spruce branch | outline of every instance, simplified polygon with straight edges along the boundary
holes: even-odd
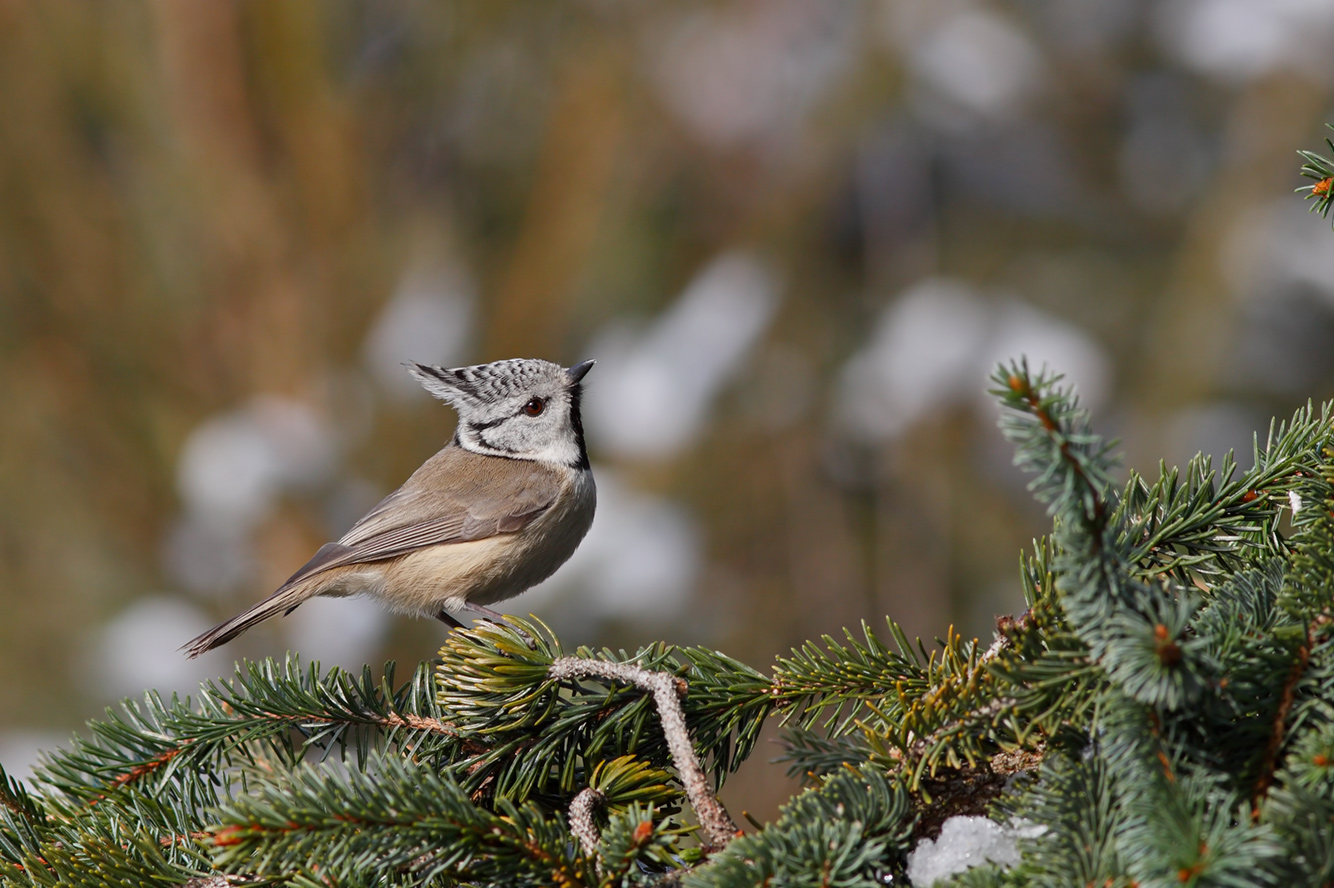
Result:
[[[440,756],[465,743],[438,715],[429,688],[430,670],[424,666],[401,688],[393,690],[394,664],[387,664],[382,682],[377,683],[367,667],[359,678],[335,667],[322,675],[317,664],[304,668],[295,656],[282,662],[239,663],[231,683],[207,682],[193,702],[149,692],[142,701],[125,701],[119,711],[108,710],[107,719],[90,723],[91,737],[77,737],[71,749],[55,753],[38,771],[38,778],[70,798],[92,805],[117,792],[143,783],[147,791],[202,768],[214,768],[234,754],[253,757],[257,743],[284,762],[298,761],[307,749],[348,744],[364,758],[373,740],[412,748],[418,755]]]
[[[915,822],[910,793],[900,780],[873,768],[857,769],[849,767],[828,776],[818,788],[807,790],[784,805],[777,821],[754,834],[742,836],[681,879],[686,888],[719,888],[746,885],[785,885],[872,886],[885,884],[900,873]]]
[[[1298,497],[1311,504],[1311,508],[1304,509],[1292,519],[1299,530],[1293,541],[1292,570],[1281,597],[1280,607],[1295,618],[1304,622],[1328,626],[1334,617],[1334,444],[1326,437],[1319,449],[1320,462],[1306,479]]]
[[[20,780],[5,772],[4,768],[0,764],[0,803],[11,818],[17,818],[27,823],[32,823],[40,820],[44,816],[38,803],[26,789]]]
[[[1029,841],[1032,857],[1027,867],[1022,867],[1011,884],[1022,885],[1026,874],[1036,884],[1112,885],[1128,888],[1129,880],[1115,836],[1124,828],[1125,815],[1105,759],[1095,756],[1052,755],[1043,762],[1038,778],[1020,783],[1017,793],[995,805],[997,818],[1011,820],[1021,817],[1048,826],[1047,832]]]
[[[1237,467],[1231,452],[1225,455],[1221,469],[1215,474],[1210,456],[1196,455],[1183,470],[1160,465],[1160,478],[1151,485],[1133,471],[1120,496],[1120,507],[1114,519],[1121,527],[1118,545],[1126,547],[1128,561],[1145,577],[1168,573],[1180,582],[1189,582],[1192,575],[1204,577],[1222,576],[1237,569],[1249,557],[1267,557],[1277,553],[1277,526],[1289,478],[1305,462],[1306,454],[1267,449],[1261,453],[1257,443],[1254,454],[1255,468],[1236,478]]]
[[[992,377],[1003,384],[1004,405],[1033,417],[1041,427],[1041,437],[1030,436],[1024,426],[1002,420],[1002,428],[1013,441],[1046,442],[1046,453],[1040,447],[1030,453],[1021,448],[1016,455],[1016,462],[1023,467],[1041,470],[1039,476],[1031,485],[1040,499],[1050,502],[1052,512],[1075,512],[1080,515],[1095,545],[1100,545],[1108,508],[1103,493],[1109,483],[1107,456],[1111,448],[1089,430],[1086,412],[1080,410],[1071,390],[1057,388],[1061,376],[1042,373],[1032,379],[1025,360],[1006,369],[1002,366]]]
[[[635,757],[627,755],[612,760],[600,762],[594,767],[587,786],[602,794],[605,807],[612,810],[619,810],[636,803],[660,803],[665,800],[673,803],[679,796],[679,791],[675,785],[676,779],[672,774]]]
[[[1320,494],[1314,469],[1321,448],[1330,440],[1330,405],[1323,405],[1318,413],[1310,403],[1284,422],[1272,422],[1262,444],[1259,435],[1252,442],[1252,469],[1239,475],[1232,453],[1225,455],[1220,471],[1215,475],[1210,456],[1196,455],[1184,469],[1160,467],[1160,477],[1152,486],[1132,471],[1113,520],[1121,526],[1117,547],[1126,550],[1128,563],[1142,578],[1167,573],[1181,583],[1225,577],[1251,562],[1285,554],[1280,523],[1294,493],[1304,500]]]
[[[214,875],[212,876],[192,878],[181,884],[180,888],[228,888],[251,881],[251,880],[239,877],[226,875]]]
[[[688,687],[684,681],[667,672],[655,672],[630,664],[572,657],[565,657],[552,661],[548,674],[557,681],[569,681],[583,678],[596,677],[629,683],[651,694],[657,709],[663,733],[690,803],[698,818],[711,848],[722,849],[740,832],[735,823],[712,791],[694,750],[680,699],[686,695]]]
[[[854,735],[842,737],[826,737],[807,729],[794,727],[786,730],[781,739],[784,752],[774,762],[789,762],[786,772],[788,777],[800,777],[809,784],[848,765],[858,767],[869,760],[871,752],[864,737]]]
[[[487,624],[451,633],[442,651],[437,674],[437,697],[443,713],[476,744],[454,760],[453,768],[465,786],[485,797],[567,799],[587,783],[587,775],[601,763],[629,754],[655,767],[665,766],[674,756],[661,729],[653,697],[628,684],[588,686],[560,682],[549,673],[551,665],[565,654],[547,628],[512,618],[531,638],[526,644],[512,628]],[[760,727],[773,708],[768,680],[756,671],[718,653],[696,648],[680,649],[656,643],[632,655],[579,648],[577,658],[608,663],[626,663],[649,672],[664,672],[689,680],[692,691],[683,708],[702,763],[707,759],[717,784],[750,753],[758,739]],[[675,789],[645,800],[660,804],[675,802]]]
[[[652,864],[652,859],[671,846],[672,836],[687,830],[679,830],[667,820],[657,825],[652,799],[663,798],[670,775],[630,756],[625,756],[612,761],[599,763],[590,778],[589,784],[571,800],[567,814],[570,830],[578,840],[585,858],[594,862],[594,868],[606,884],[618,884],[619,875],[606,873],[608,866],[623,873],[639,863]],[[598,826],[598,817],[604,811],[610,811],[609,840],[603,853],[603,837]],[[622,835],[626,823],[616,818],[628,818],[630,824],[628,834]]]
[[[170,763],[175,757],[183,752],[195,741],[191,737],[180,740],[176,745],[170,747],[114,777],[107,785],[107,792],[95,795],[88,799],[87,804],[91,806],[99,803],[121,788],[142,780]]]
[[[213,835],[217,866],[236,874],[249,873],[272,879],[290,878],[299,873],[318,873],[320,879],[337,884],[344,879],[411,877],[420,882],[441,878],[496,884],[581,886],[589,883],[589,874],[570,852],[570,836],[558,818],[553,818],[533,802],[518,806],[501,799],[496,814],[476,806],[457,783],[427,767],[393,755],[372,754],[366,771],[334,769],[327,764],[303,764],[284,774],[254,773],[250,791],[221,807],[220,823]]]
[[[1032,378],[1025,363],[1002,367],[994,374],[995,392],[1010,411],[1002,415],[1002,430],[1016,445],[1016,463],[1038,476],[1030,485],[1039,500],[1047,502],[1056,519],[1053,572],[1063,608],[1076,635],[1088,646],[1092,660],[1108,671],[1109,676],[1136,699],[1177,708],[1197,699],[1212,679],[1213,664],[1204,657],[1199,645],[1175,641],[1196,607],[1189,589],[1166,578],[1146,578],[1134,567],[1132,548],[1123,531],[1127,518],[1117,502],[1108,499],[1111,489],[1109,448],[1091,429],[1071,390],[1058,387],[1059,377],[1042,373]]]
[[[830,730],[832,737],[844,734],[874,705],[888,705],[896,713],[895,705],[919,698],[931,689],[931,681],[922,663],[931,659],[927,654],[917,655],[900,627],[891,620],[887,620],[888,630],[895,646],[891,648],[880,640],[864,621],[861,626],[861,640],[845,629],[846,645],[825,634],[821,639],[823,646],[811,640],[792,650],[792,657],[779,657],[775,664],[769,693],[778,708],[785,711],[785,718],[797,718],[799,727],[808,728],[825,715],[823,727]]]
[[[809,642],[775,668],[775,696],[781,701],[798,700],[803,721],[786,735],[784,760],[795,764],[788,772],[820,776],[842,763],[870,761],[888,769],[902,770],[912,790],[923,791],[923,781],[942,768],[978,767],[998,751],[1028,742],[1024,723],[1014,711],[1018,701],[1005,693],[1005,681],[994,667],[1011,646],[1011,639],[1027,631],[1028,616],[1006,622],[1008,634],[1002,631],[986,650],[950,629],[936,650],[912,653],[898,625],[889,624],[900,650],[887,649],[863,623],[864,644],[845,631],[849,644],[841,645],[826,636],[823,649]],[[828,737],[812,735],[808,727],[823,705],[835,711],[824,723]],[[843,737],[855,726],[863,737],[853,745]],[[851,711],[839,712],[844,703],[851,703]],[[860,691],[860,698],[850,696],[853,689]]]
[[[327,885],[721,885],[799,883],[869,886],[900,878],[912,837],[955,810],[1036,820],[1048,833],[1021,842],[1024,860],[1016,869],[981,868],[956,881],[962,885],[1278,884],[1334,881],[1334,419],[1330,405],[1305,407],[1254,444],[1254,469],[1240,473],[1229,455],[1217,474],[1208,458],[1113,487],[1109,452],[1059,378],[1016,364],[996,375],[1008,433],[1054,519],[1053,532],[1020,558],[1026,612],[999,620],[989,645],[948,631],[930,650],[891,622],[880,638],[867,627],[801,645],[765,675],[714,650],[653,644],[633,652],[565,650],[541,623],[487,624],[450,634],[435,674],[425,664],[405,686],[287,662],[246,664],[231,682],[207,684],[192,703],[151,695],[93,725],[91,736],[48,758],[31,793],[9,777],[0,781],[0,881],[6,884]],[[789,723],[787,757],[816,785],[784,807],[778,820],[742,837],[713,792],[753,749],[763,720],[776,713]],[[694,807],[703,828],[679,826],[670,818],[684,798]],[[698,831],[709,856],[684,840]]]
[[[1308,666],[1315,640],[1310,630],[1304,642],[1298,646],[1289,672],[1284,682],[1273,721],[1272,729],[1252,795],[1252,819],[1258,821],[1260,814],[1260,805],[1272,785],[1276,763],[1281,749],[1297,686]]]
[[[109,885],[180,884],[208,869],[207,855],[199,841],[189,841],[164,845],[152,830],[142,828],[123,813],[113,817],[91,814],[78,821],[66,820],[48,826],[48,836],[38,848],[0,863],[0,882],[6,885],[63,886],[105,886]]]
[[[1070,627],[1057,594],[1050,537],[1035,541],[1033,551],[1020,556],[1020,573],[1029,609],[1017,618],[1004,616],[997,619],[997,634],[1007,640],[986,663],[989,672],[1015,701],[1007,717],[1017,745],[1041,744],[1044,737],[1068,724],[1085,724],[1095,703],[1103,670],[1093,661],[1088,647]]]
[[[1305,161],[1300,170],[1302,176],[1315,180],[1313,184],[1296,188],[1294,193],[1306,193],[1305,200],[1316,200],[1309,210],[1328,218],[1331,206],[1334,202],[1334,194],[1331,194],[1331,187],[1334,183],[1334,161],[1311,151],[1299,150],[1298,153]],[[1326,138],[1326,144],[1334,155],[1334,141]],[[1334,129],[1334,125],[1326,123],[1327,128]]]
[[[1334,879],[1334,723],[1327,721],[1306,732],[1294,742],[1283,769],[1276,776],[1273,789],[1262,805],[1262,816],[1281,833],[1292,837],[1292,849],[1282,873],[1290,884],[1325,884]]]
[[[695,831],[695,827],[680,827],[668,819],[660,819],[654,805],[637,802],[611,814],[601,839],[601,885],[608,888],[640,884],[649,884],[659,888],[677,884],[685,868],[698,857],[696,849],[680,849],[680,840]]]
[[[904,752],[923,759],[918,776],[944,764],[975,763],[1015,739],[1006,715],[990,704],[989,661],[972,641],[950,632],[939,651],[913,651],[897,625],[888,624],[894,647],[883,644],[865,624],[859,638],[845,631],[846,643],[824,637],[822,646],[811,642],[776,662],[772,679],[711,650],[654,645],[632,655],[580,650],[577,658],[673,674],[689,681],[690,693],[681,703],[701,764],[708,757],[716,780],[750,752],[764,718],[776,710],[806,726],[821,718],[835,737],[854,728],[874,734],[889,758]],[[440,705],[459,731],[482,738],[478,753],[456,762],[456,772],[470,789],[519,799],[555,793],[573,795],[585,782],[579,775],[611,756],[630,752],[656,764],[674,757],[660,729],[646,720],[653,714],[652,700],[613,686],[596,693],[578,684],[562,689],[549,670],[562,654],[557,640],[540,624],[518,621],[529,633],[526,642],[511,629],[487,624],[450,634],[437,673]],[[923,737],[933,738],[927,749],[920,744]]]

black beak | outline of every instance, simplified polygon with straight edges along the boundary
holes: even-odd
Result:
[[[566,370],[567,377],[569,384],[573,385],[579,383],[597,361],[594,360],[587,360],[571,367]]]

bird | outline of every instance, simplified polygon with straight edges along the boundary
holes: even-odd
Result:
[[[449,611],[468,610],[498,621],[503,616],[486,606],[516,596],[548,577],[572,555],[591,526],[596,506],[596,490],[586,447],[580,412],[582,381],[595,362],[591,359],[567,368],[546,360],[522,358],[448,369],[414,362],[404,365],[428,392],[456,409],[459,418],[453,438],[335,542],[327,543],[269,597],[186,643],[181,649],[192,659],[225,643],[270,617],[289,614],[311,597],[371,596],[394,612],[435,618],[454,628],[462,626]]]

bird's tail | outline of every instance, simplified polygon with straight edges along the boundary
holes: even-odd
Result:
[[[298,583],[294,585],[285,585],[270,596],[242,613],[218,625],[188,642],[180,648],[192,659],[231,640],[261,622],[280,613],[287,615],[315,592],[310,583]]]

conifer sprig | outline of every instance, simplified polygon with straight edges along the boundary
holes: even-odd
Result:
[[[890,622],[891,648],[863,624],[861,640],[846,632],[846,644],[825,637],[823,647],[811,642],[776,662],[772,678],[712,650],[652,645],[632,654],[578,649],[573,658],[676,675],[691,689],[682,702],[694,744],[717,784],[751,753],[765,719],[777,711],[806,727],[820,720],[836,736],[858,727],[857,719],[865,720],[890,748],[924,754],[928,770],[941,761],[975,760],[994,746],[986,734],[975,736],[968,713],[983,710],[987,677],[974,642],[950,632],[938,651],[912,652],[901,630]],[[436,671],[440,711],[461,734],[478,738],[455,764],[466,787],[516,799],[578,792],[585,771],[616,755],[633,754],[664,768],[671,759],[651,701],[630,687],[553,680],[550,669],[566,655],[548,629],[537,622],[510,618],[513,628],[486,623],[450,634]],[[954,725],[958,743],[943,738],[924,747],[921,741],[947,725]]]
[[[784,806],[777,821],[756,835],[738,838],[705,866],[683,877],[685,888],[719,888],[744,885],[822,885],[864,888],[884,885],[898,874],[909,846],[914,821],[910,794],[900,781],[875,769],[848,768],[832,773],[818,788],[807,790]]]
[[[1331,206],[1334,202],[1334,194],[1331,194],[1331,187],[1334,183],[1334,161],[1316,153],[1306,150],[1299,150],[1298,153],[1305,161],[1300,170],[1302,176],[1315,180],[1313,184],[1296,188],[1295,193],[1305,193],[1305,199],[1315,201],[1310,210],[1328,218]],[[1326,144],[1334,155],[1334,141],[1326,138]],[[1334,129],[1334,125],[1326,123],[1327,128]]]
[[[573,680],[570,676],[552,674],[552,665],[567,658],[672,675],[688,683],[692,691],[682,703],[701,761],[706,761],[716,785],[750,753],[773,703],[766,693],[770,683],[759,673],[714,652],[652,644],[633,655],[581,648],[568,658],[548,629],[537,622],[510,618],[515,628],[486,623],[450,634],[437,669],[437,694],[441,711],[460,732],[477,740],[456,759],[454,767],[467,789],[518,800],[566,796],[580,790],[597,763],[631,754],[660,768],[670,765],[671,756],[652,698],[631,685]]]
[[[22,885],[449,885],[737,885],[809,882],[844,888],[900,880],[911,839],[962,805],[975,814],[999,791],[992,813],[1045,825],[1016,868],[981,867],[954,881],[968,886],[1096,884],[1101,886],[1298,884],[1334,874],[1334,437],[1330,407],[1304,409],[1256,443],[1253,469],[1241,473],[1228,456],[1217,476],[1206,458],[1114,487],[1110,452],[1058,378],[1017,363],[995,377],[1020,464],[1035,473],[1035,492],[1053,511],[1054,531],[1020,561],[1027,612],[1000,620],[988,645],[949,631],[932,647],[911,643],[891,621],[885,642],[868,628],[801,646],[775,662],[772,677],[709,649],[652,644],[634,653],[564,649],[544,625],[523,620],[451,632],[435,673],[424,664],[405,685],[287,662],[244,665],[230,683],[209,683],[192,702],[152,695],[93,725],[90,736],[47,759],[32,790],[0,773],[0,882]],[[761,724],[772,715],[789,721],[788,757],[815,787],[789,803],[777,821],[727,843],[716,823],[697,833],[672,819],[690,789],[694,807],[754,750]]]
[[[418,885],[436,877],[478,880],[497,884],[578,886],[597,882],[573,851],[567,829],[533,802],[518,806],[501,799],[494,814],[474,804],[462,788],[435,770],[395,755],[372,755],[365,771],[306,763],[275,777],[256,773],[250,791],[220,808],[220,825],[213,833],[217,864],[225,870],[252,873],[264,878],[289,878],[299,871],[334,885],[351,878],[403,879],[410,876]]]
[[[793,727],[785,731],[782,740],[784,752],[775,762],[788,762],[787,775],[791,777],[801,777],[807,784],[837,771],[848,765],[856,767],[868,761],[871,751],[863,737],[856,735],[837,737],[828,737],[808,729]]]
[[[1017,445],[1016,463],[1037,475],[1031,486],[1039,500],[1047,502],[1055,518],[1053,575],[1068,622],[1089,649],[1091,657],[1136,699],[1178,707],[1196,698],[1211,676],[1211,664],[1202,658],[1199,646],[1180,637],[1196,605],[1186,590],[1167,579],[1147,581],[1133,568],[1133,550],[1121,529],[1126,523],[1126,514],[1112,496],[1110,448],[1092,430],[1072,391],[1058,387],[1059,378],[1042,372],[1032,379],[1025,364],[1000,368],[993,377],[1007,412],[1001,420],[1003,433]]]
[[[387,665],[383,680],[377,683],[367,667],[358,678],[338,668],[321,675],[318,663],[305,668],[291,655],[283,662],[241,663],[231,683],[210,682],[203,685],[194,702],[148,693],[143,701],[125,701],[120,711],[108,710],[106,721],[90,723],[91,737],[76,737],[71,749],[52,755],[38,771],[39,779],[69,797],[94,805],[115,789],[143,783],[145,791],[198,769],[216,766],[232,754],[253,755],[255,743],[263,744],[268,754],[289,762],[299,760],[309,748],[326,749],[333,745],[349,744],[360,758],[366,755],[373,740],[401,744],[421,755],[438,755],[462,742],[437,715],[429,692],[429,671],[421,667],[403,688],[393,689],[393,664]]]
[[[928,674],[922,663],[928,659],[927,655],[918,656],[902,630],[889,620],[888,631],[895,644],[894,648],[884,645],[864,621],[861,627],[862,639],[857,639],[850,630],[845,630],[846,645],[827,635],[822,637],[823,646],[811,640],[793,650],[791,657],[779,657],[774,667],[770,693],[784,711],[785,718],[796,718],[798,726],[809,727],[824,716],[823,726],[833,736],[842,736],[872,705],[891,720],[896,715],[901,704],[921,697],[931,686]]]
[[[979,870],[958,884],[981,885],[1065,884],[1070,878],[1105,885],[1154,884],[1170,873],[1176,884],[1275,885],[1295,858],[1330,871],[1329,855],[1299,834],[1285,833],[1280,822],[1315,824],[1329,799],[1287,788],[1289,750],[1316,748],[1331,719],[1331,644],[1324,625],[1334,594],[1323,569],[1297,570],[1302,551],[1312,551],[1304,567],[1333,558],[1334,537],[1323,530],[1329,499],[1330,408],[1300,410],[1290,423],[1272,426],[1264,448],[1256,447],[1254,468],[1237,479],[1229,458],[1220,485],[1199,457],[1184,475],[1166,469],[1152,488],[1134,476],[1119,498],[1108,482],[1097,492],[1086,482],[1110,468],[1077,413],[1046,408],[1050,380],[1018,365],[1003,369],[996,379],[1015,395],[1004,400],[1018,412],[1005,423],[1021,459],[1038,473],[1037,493],[1055,508],[1055,533],[1025,565],[1026,589],[1031,607],[993,671],[1000,679],[1026,687],[1015,696],[1063,713],[1061,727],[1051,736],[1041,779],[997,809],[1047,824],[1047,836],[1029,843],[1025,864],[1013,871]],[[1064,637],[1072,665],[1083,660],[1080,696],[1094,705],[1078,706],[1054,682],[1063,670],[1053,645]],[[1295,539],[1284,539],[1281,512],[1297,505]],[[1083,439],[1095,471],[1059,443]],[[1069,392],[1050,395],[1071,406]]]

